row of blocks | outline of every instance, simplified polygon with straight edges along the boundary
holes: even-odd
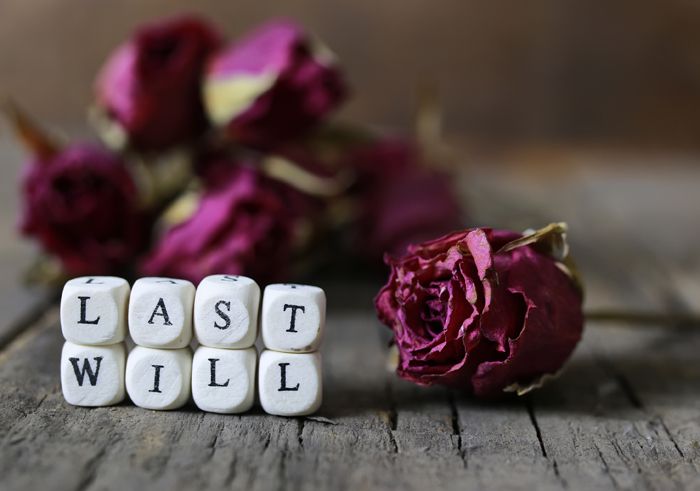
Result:
[[[126,391],[136,405],[151,409],[174,409],[183,405],[192,397],[196,405],[203,410],[222,413],[238,413],[251,409],[255,396],[257,351],[254,346],[257,337],[260,290],[255,281],[247,277],[231,275],[214,275],[204,279],[196,289],[189,281],[167,278],[144,278],[137,280],[131,289],[124,279],[113,277],[85,277],[72,280],[65,284],[61,301],[61,325],[66,342],[62,352],[61,379],[65,399],[73,405],[96,406],[115,404],[123,399]],[[316,350],[320,344],[324,327],[326,302],[324,291],[315,286],[291,284],[276,284],[265,287],[260,318],[263,343],[267,349],[261,353],[257,378],[260,403],[267,413],[282,415],[312,414],[320,405],[322,389],[320,357]],[[127,326],[132,339],[137,345],[127,356],[124,342]],[[194,334],[200,345],[193,354],[189,346]]]

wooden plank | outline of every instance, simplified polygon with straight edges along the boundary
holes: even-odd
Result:
[[[0,489],[27,489],[49,482],[57,489],[163,488],[167,489],[238,487],[254,489],[432,489],[563,489],[656,489],[697,487],[700,429],[698,336],[660,330],[588,326],[584,340],[559,380],[526,398],[486,403],[438,388],[423,389],[395,379],[385,368],[385,334],[371,310],[372,285],[349,283],[340,288],[329,283],[329,328],[324,350],[325,403],[316,417],[284,419],[265,415],[258,409],[241,417],[201,413],[192,407],[172,412],[145,411],[126,403],[118,407],[89,409],[68,407],[62,400],[58,383],[58,359],[62,342],[54,308],[0,352]],[[544,184],[484,188],[494,202],[488,219],[516,227],[536,218],[536,225],[562,214],[572,225],[572,240],[589,284],[587,307],[616,306],[657,309],[684,301],[695,309],[700,288],[692,261],[682,271],[653,263],[645,240],[643,249],[629,247],[643,230],[606,216],[599,217],[610,203],[594,192],[596,179],[591,178],[583,191],[575,182],[549,196],[558,206],[549,209],[540,200]]]

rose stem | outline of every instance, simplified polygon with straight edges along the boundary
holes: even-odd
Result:
[[[642,324],[647,326],[662,325],[670,325],[677,328],[696,328],[700,327],[700,315],[689,313],[668,313],[648,312],[630,311],[608,310],[603,309],[586,312],[585,315],[586,320],[591,321],[636,324]]]

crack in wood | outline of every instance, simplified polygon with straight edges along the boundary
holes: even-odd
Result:
[[[530,420],[530,421],[534,428],[537,440],[538,440],[542,456],[549,462],[551,463],[553,471],[557,479],[559,480],[563,487],[568,487],[567,481],[561,476],[556,458],[548,456],[546,446],[542,434],[542,432],[536,417],[534,408],[534,404],[531,397],[527,397],[525,403]]]
[[[391,386],[391,382],[387,379],[385,390],[388,406],[386,413],[388,417],[387,426],[388,424],[388,433],[393,452],[393,453],[399,454],[399,448],[398,443],[395,437],[395,431],[397,431],[398,417],[396,406],[392,393]]]
[[[604,470],[606,475],[608,476],[614,489],[619,489],[619,486],[616,480],[612,474],[611,470],[608,463],[598,445],[594,444],[594,446],[603,465]]]
[[[303,451],[304,445],[303,432],[305,425],[305,419],[303,418],[298,418],[297,421],[298,422],[297,429],[297,439],[300,449],[302,449]]]
[[[101,462],[104,458],[107,452],[109,445],[103,445],[92,458],[87,461],[83,469],[83,476],[76,487],[76,491],[85,491],[94,483],[97,477],[97,471]]]
[[[453,391],[448,391],[448,402],[450,406],[451,424],[453,435],[457,436],[457,448],[458,454],[463,463],[464,467],[467,468],[467,462],[466,449],[463,448],[463,443],[461,425],[458,411],[455,396]]]

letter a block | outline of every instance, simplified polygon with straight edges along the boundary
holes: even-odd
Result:
[[[260,402],[265,412],[275,415],[288,416],[308,415],[316,411],[320,406],[322,399],[322,384],[320,354],[316,353],[300,354],[283,353],[267,350],[260,355],[258,383]]]
[[[324,291],[320,288],[314,286],[291,284],[273,284],[266,287],[263,295],[262,316],[262,337],[266,348],[277,351],[301,353],[315,352],[321,342],[325,322],[326,306],[326,299]]]
[[[130,290],[127,281],[121,278],[105,276],[75,278],[69,281],[64,286],[61,299],[60,312],[62,333],[65,339],[74,343],[89,345],[108,345],[122,342],[126,334],[126,316]]]
[[[260,296],[260,289],[256,282],[250,278],[234,275],[215,275],[204,278],[197,287],[194,308],[194,330],[199,343],[205,346],[217,348],[249,348],[254,344],[257,336],[257,327]]]
[[[123,343],[106,346],[87,346],[77,344],[67,341],[62,349],[61,362],[61,382],[62,390],[65,400],[70,404],[78,406],[106,406],[116,404],[123,400],[125,393],[125,385],[124,380],[126,351]]]
[[[156,349],[137,346],[129,353],[126,366],[126,389],[133,403],[138,406],[149,409],[166,410],[175,409],[182,406],[188,401],[191,391],[191,378],[192,356],[190,348],[176,349]]]
[[[192,395],[195,403],[201,410],[219,413],[240,413],[249,410],[253,405],[255,393],[255,374],[257,355],[255,348],[240,350],[219,349],[200,346],[194,354],[192,366]]]
[[[195,288],[189,281],[178,279],[151,277],[138,279],[133,285],[129,307],[129,329],[132,339],[137,345],[155,348],[183,348],[190,343],[192,336],[192,309],[194,298]]]

